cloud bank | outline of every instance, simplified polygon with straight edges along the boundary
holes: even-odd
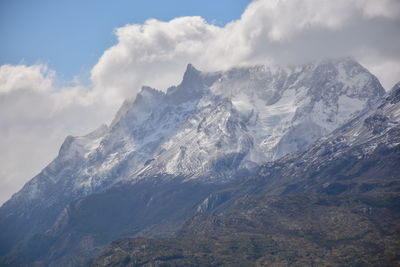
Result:
[[[124,97],[136,91],[144,83],[163,90],[170,85],[179,82],[181,74],[188,62],[203,70],[218,70],[240,65],[263,64],[294,64],[326,57],[353,56],[368,67],[376,70],[386,88],[391,87],[400,77],[400,68],[387,70],[383,67],[400,61],[400,1],[394,0],[377,1],[373,0],[258,0],[250,4],[239,20],[231,22],[224,27],[219,27],[209,24],[200,17],[184,17],[165,22],[154,20],[148,20],[142,25],[128,25],[116,30],[118,43],[106,51],[92,70],[91,77],[94,85],[102,90],[109,90],[113,97]]]
[[[4,202],[28,180],[34,176],[57,155],[60,146],[66,136],[70,134],[82,134],[97,128],[113,110],[96,99],[91,91],[79,85],[60,87],[55,84],[55,73],[43,65],[26,66],[22,65],[13,66],[4,64],[0,69],[0,177],[0,203]]]
[[[107,49],[91,71],[89,87],[78,84],[61,87],[57,85],[55,72],[47,69],[45,65],[19,66],[4,65],[0,67],[0,151],[0,203],[5,200],[55,156],[62,141],[69,134],[85,134],[103,122],[109,122],[121,102],[126,98],[133,98],[142,85],[149,85],[164,90],[171,85],[179,83],[186,65],[190,62],[200,69],[208,71],[227,69],[235,66],[259,64],[296,64],[327,57],[352,56],[358,60],[380,79],[386,89],[390,89],[400,78],[400,0],[255,0],[247,8],[239,19],[221,27],[208,23],[200,17],[180,17],[167,22],[151,19],[142,24],[127,25],[115,30],[117,44]]]

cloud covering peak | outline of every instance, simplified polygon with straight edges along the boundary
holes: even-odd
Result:
[[[400,71],[390,70],[391,75],[383,75],[388,71],[382,69],[382,65],[400,61],[399,47],[400,43],[399,31],[400,25],[400,2],[395,0],[376,1],[372,0],[339,0],[335,1],[321,0],[257,0],[250,4],[240,19],[221,27],[210,24],[200,17],[180,17],[167,22],[150,19],[142,25],[134,24],[118,28],[115,32],[119,42],[106,51],[92,70],[91,77],[96,88],[115,98],[123,98],[137,91],[142,84],[148,84],[162,90],[179,81],[179,76],[188,62],[191,62],[200,69],[210,71],[225,69],[240,65],[267,64],[295,64],[326,57],[353,56],[368,67],[381,66],[375,69],[387,88],[391,87],[400,75]]]

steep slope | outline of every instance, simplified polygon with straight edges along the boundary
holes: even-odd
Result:
[[[399,82],[374,109],[359,116],[327,137],[317,143],[303,153],[295,153],[276,162],[261,167],[258,173],[212,194],[198,207],[198,213],[187,222],[174,238],[154,239],[133,238],[116,241],[97,259],[92,261],[91,266],[124,266],[134,264],[142,266],[305,266],[398,266],[400,259],[400,90]]]
[[[301,195],[287,195],[289,196],[252,197],[245,199],[221,215],[210,215],[193,218],[178,237],[161,239],[130,238],[114,241],[103,254],[88,266],[286,266],[398,266],[400,260],[399,249],[400,221],[398,200],[399,196],[394,197],[378,198],[363,196],[353,198]]]
[[[69,209],[80,213],[80,203],[93,203],[85,207],[95,208],[97,194],[104,197],[117,195],[118,188],[127,188],[127,192],[135,193],[143,182],[147,188],[152,188],[151,184],[174,185],[178,192],[184,183],[190,182],[207,188],[202,194],[207,195],[218,189],[219,184],[234,182],[244,169],[251,171],[265,161],[276,160],[291,152],[303,149],[348,121],[353,116],[368,110],[384,92],[378,80],[358,63],[351,59],[339,59],[312,63],[300,66],[274,68],[262,66],[234,69],[225,72],[203,73],[188,65],[181,84],[164,93],[144,86],[134,101],[126,101],[109,127],[104,126],[84,137],[67,137],[57,158],[0,208],[0,256],[14,250],[23,251],[36,245],[31,241],[40,236],[54,237],[56,232],[65,239],[78,223],[64,216]],[[143,217],[138,221],[122,216],[126,210],[122,209],[117,211],[129,234],[145,233],[150,225],[159,223],[159,216]],[[191,211],[176,217],[177,210],[170,212],[170,223],[177,225],[190,214],[202,195],[182,207]],[[54,248],[60,255],[71,248],[61,246],[75,246],[81,239],[65,243],[60,239],[46,245]],[[94,246],[102,245],[124,233],[120,230],[97,242]],[[156,211],[166,206],[161,193]],[[148,200],[141,202],[137,199],[131,199],[143,204],[136,209],[148,209]],[[150,197],[164,191],[162,186],[153,192],[149,192]],[[92,211],[102,218],[101,209]],[[84,222],[89,226],[98,218]]]

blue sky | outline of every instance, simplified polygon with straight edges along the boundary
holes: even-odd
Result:
[[[103,0],[71,0],[67,1],[53,0],[1,0],[0,5],[0,35],[2,40],[0,44],[0,65],[7,64],[18,64],[22,63],[30,65],[38,62],[47,64],[50,68],[56,71],[59,79],[67,80],[76,75],[89,72],[91,68],[97,61],[104,51],[116,42],[113,30],[126,24],[137,23],[142,23],[149,18],[155,18],[161,20],[169,20],[176,17],[197,15],[201,16],[211,23],[222,26],[228,22],[239,18],[245,8],[249,4],[250,0],[204,0],[200,1],[194,0],[115,0],[111,1]]]

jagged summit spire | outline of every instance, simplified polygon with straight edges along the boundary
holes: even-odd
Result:
[[[167,94],[171,103],[179,103],[189,101],[191,101],[195,99],[199,99],[202,94],[207,86],[204,80],[204,73],[196,69],[193,65],[189,63],[186,68],[186,70],[183,76],[182,82],[177,86],[173,86],[168,89]]]
[[[196,68],[190,63],[189,63],[186,68],[181,85],[179,86],[182,87],[188,87],[186,86],[193,87],[194,84],[196,86],[194,87],[202,88],[211,86],[216,80],[221,77],[221,72],[205,72],[201,71]]]
[[[188,87],[194,87],[192,86],[198,87],[202,87],[203,85],[202,72],[198,70],[190,63],[189,63],[186,68],[186,70],[184,74],[182,82],[180,86],[185,88]]]
[[[189,62],[186,68],[186,72],[189,71],[199,71],[190,63]]]

